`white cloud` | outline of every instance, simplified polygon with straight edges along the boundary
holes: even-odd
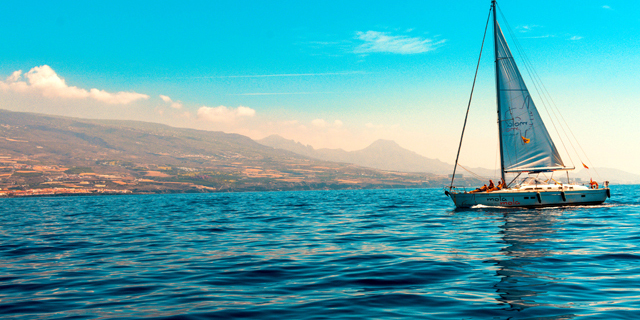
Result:
[[[569,40],[579,40],[584,38],[581,36],[573,36],[568,39]]]
[[[612,8],[611,7],[607,5],[603,5],[602,7],[603,9],[612,10]]]
[[[523,39],[537,39],[548,38],[552,38],[556,36],[554,35],[546,34],[548,35],[535,36],[527,37],[523,37]]]
[[[323,119],[316,119],[311,121],[312,124],[317,127],[322,128],[326,127],[327,125],[326,121]]]
[[[236,110],[236,112],[237,116],[242,117],[252,117],[256,114],[255,110],[247,107],[241,106],[239,106]]]
[[[339,120],[335,120],[334,122],[334,126],[339,128],[340,127],[344,126],[343,125],[343,122]]]
[[[13,71],[12,75],[7,78],[7,82],[16,82],[20,80],[22,72],[22,71],[23,70]]]
[[[394,36],[384,32],[370,31],[365,32],[356,32],[356,38],[365,42],[355,48],[354,53],[362,53],[381,52],[403,54],[413,54],[422,53],[434,50],[441,44],[445,42],[445,40],[436,41],[433,39],[423,39],[416,37],[409,37],[402,35]]]
[[[245,118],[252,117],[256,114],[255,110],[247,107],[241,106],[235,109],[224,106],[215,107],[208,107],[204,106],[199,108],[197,112],[197,118],[212,122],[220,122],[227,123],[234,122],[241,118]]]
[[[0,90],[13,91],[22,93],[31,92],[38,93],[46,97],[52,98],[75,99],[92,99],[109,104],[127,104],[142,99],[149,99],[148,95],[132,92],[124,92],[110,93],[106,91],[93,88],[89,90],[67,85],[64,79],[58,76],[54,70],[47,65],[33,68],[24,75],[27,81],[21,81],[22,77],[22,70],[16,71],[4,81],[0,81]]]
[[[518,30],[522,33],[526,33],[531,31],[540,27],[539,25],[522,25],[524,26],[519,26],[515,28]]]
[[[159,96],[164,102],[169,103],[170,103],[170,107],[174,108],[175,109],[181,109],[183,105],[182,102],[178,101],[174,102],[170,97],[163,95],[159,95]]]

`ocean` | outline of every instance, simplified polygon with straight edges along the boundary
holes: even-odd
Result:
[[[477,209],[457,210],[441,189],[276,192],[28,198],[0,199],[0,319],[447,319],[640,319],[640,186],[612,186],[612,198],[601,206],[534,209]]]

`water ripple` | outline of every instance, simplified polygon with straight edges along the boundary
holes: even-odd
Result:
[[[601,206],[534,209],[484,208],[457,211],[438,189],[289,192],[36,198],[0,199],[0,317],[8,319],[98,319],[121,318],[182,319],[234,318],[273,319],[375,318],[380,319],[637,319],[640,314],[639,186],[615,186],[611,200]]]

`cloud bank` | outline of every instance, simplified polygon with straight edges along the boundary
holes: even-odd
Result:
[[[17,92],[22,93],[34,93],[51,98],[76,99],[92,99],[109,104],[117,104],[124,105],[142,99],[149,99],[148,95],[132,92],[122,92],[112,93],[94,88],[89,90],[67,85],[64,79],[58,76],[54,70],[46,64],[32,69],[23,75],[26,80],[22,82],[23,74],[21,70],[16,71],[4,81],[0,81],[0,90]]]
[[[368,31],[364,32],[356,32],[356,39],[362,40],[364,42],[354,49],[354,53],[372,53],[376,52],[402,54],[415,54],[422,53],[434,50],[440,45],[446,41],[444,40],[436,41],[432,39],[424,39],[416,37],[410,37],[402,35],[397,36],[389,35],[388,33],[375,31]]]
[[[181,109],[183,105],[180,101],[173,101],[170,97],[163,95],[159,95],[160,98],[165,102],[170,104],[170,108],[171,107],[175,109]]]
[[[227,106],[209,107],[204,106],[198,109],[197,114],[198,119],[200,119],[211,122],[225,123],[229,123],[234,122],[242,118],[248,118],[252,117],[256,114],[255,110],[248,107],[240,106],[236,109],[230,108],[225,107]]]

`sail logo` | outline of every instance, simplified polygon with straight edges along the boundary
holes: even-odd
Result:
[[[510,132],[514,131],[521,130],[522,127],[532,127],[532,124],[528,121],[522,121],[520,117],[516,117],[510,121],[505,121],[505,127],[506,132]]]
[[[507,122],[507,127],[511,128],[512,127],[517,127],[521,126],[528,125],[528,122],[526,121],[521,121],[519,122],[516,121],[512,122]]]

